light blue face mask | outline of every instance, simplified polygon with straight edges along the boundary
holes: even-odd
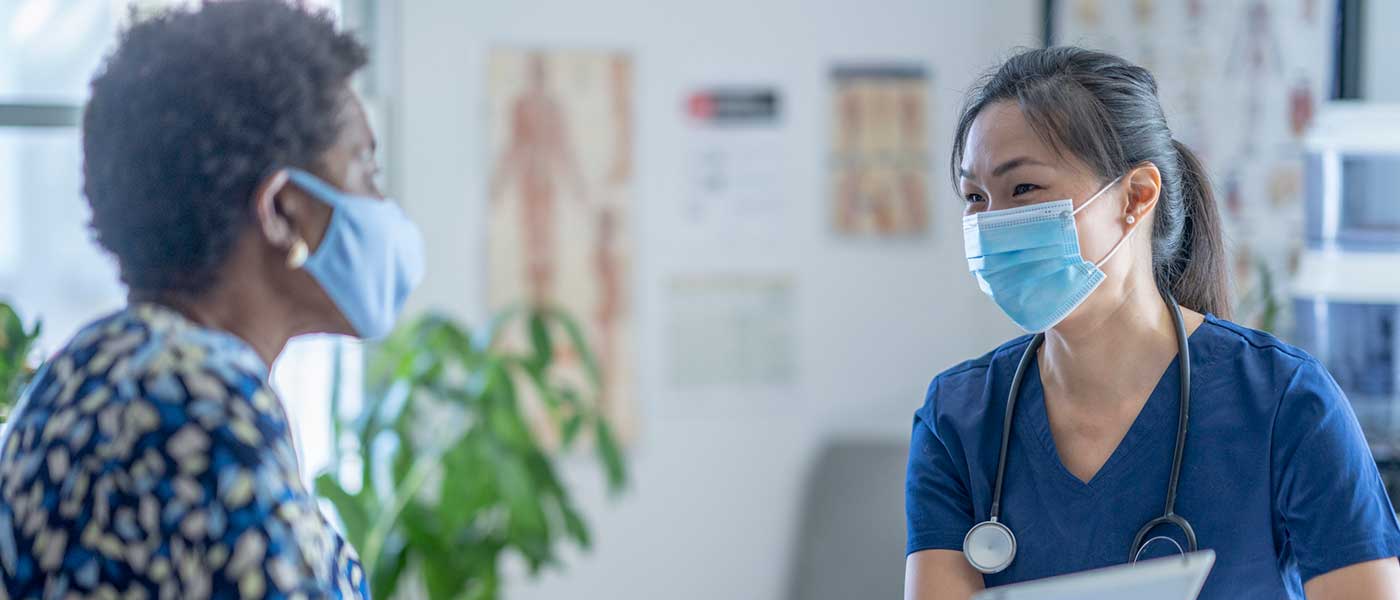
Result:
[[[988,295],[1012,321],[1027,332],[1038,333],[1048,330],[1066,317],[1086,299],[1104,280],[1105,274],[1099,267],[1105,263],[1127,242],[1136,228],[1131,229],[1098,263],[1091,263],[1082,257],[1074,217],[1120,180],[1120,176],[1100,190],[1076,209],[1071,199],[1036,204],[1010,209],[984,212],[965,216],[963,222],[966,255],[970,271],[974,274],[982,291]]]
[[[323,289],[362,340],[381,338],[390,333],[408,295],[422,280],[424,269],[424,240],[419,229],[395,202],[345,193],[305,171],[288,169],[291,181],[310,195],[333,208],[331,221],[318,247],[306,260],[304,267]]]

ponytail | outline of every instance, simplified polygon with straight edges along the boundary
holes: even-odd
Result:
[[[1193,151],[1180,142],[1173,139],[1172,144],[1176,152],[1180,174],[1178,190],[1164,190],[1178,195],[1183,209],[1182,236],[1176,254],[1170,260],[1160,261],[1154,271],[1158,286],[1171,292],[1180,304],[1202,313],[1210,313],[1229,319],[1231,307],[1225,245],[1223,237],[1221,219],[1210,182],[1203,166]]]

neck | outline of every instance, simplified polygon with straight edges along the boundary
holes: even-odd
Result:
[[[1136,396],[1143,387],[1153,388],[1163,369],[1177,353],[1176,327],[1169,308],[1151,280],[1126,285],[1118,289],[1100,289],[1096,305],[1080,307],[1088,309],[1047,331],[1040,359],[1041,375],[1046,389],[1073,390],[1073,394],[1059,394],[1064,400],[1089,405],[1117,404],[1127,401],[1141,401]]]
[[[147,302],[159,304],[174,310],[192,322],[204,328],[226,332],[239,338],[249,345],[269,368],[292,337],[298,333],[285,302],[278,302],[267,287],[256,285],[231,285],[221,282],[206,292],[198,294],[168,293],[132,293],[129,298],[130,303]],[[239,279],[224,277],[224,281]]]

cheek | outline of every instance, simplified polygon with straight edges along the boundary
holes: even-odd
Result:
[[[1121,228],[1108,221],[1107,217],[1081,216],[1076,225],[1078,233],[1081,254],[1084,259],[1093,262],[1099,262],[1121,238],[1122,234]]]
[[[372,196],[376,195],[372,187],[372,168],[362,161],[352,160],[346,164],[343,170],[344,189],[358,195],[367,196]]]

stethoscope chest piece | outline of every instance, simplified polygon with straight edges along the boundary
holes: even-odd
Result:
[[[992,574],[1001,572],[1011,564],[1016,554],[1016,539],[1011,530],[1005,525],[995,520],[989,520],[976,525],[964,536],[963,551],[967,560],[975,569],[984,574]]]

